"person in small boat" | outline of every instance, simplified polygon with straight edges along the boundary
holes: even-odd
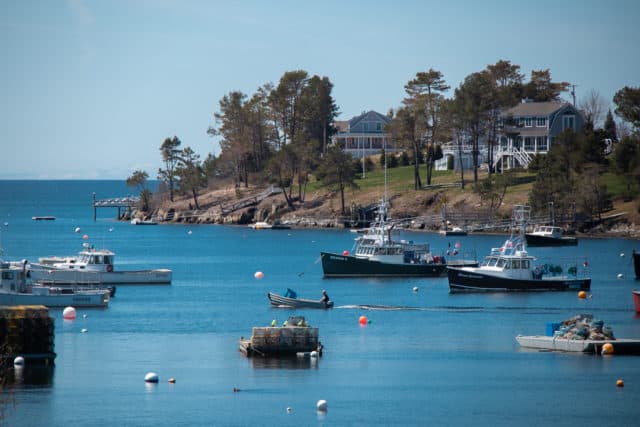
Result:
[[[330,300],[328,295],[326,291],[326,290],[323,289],[322,292],[322,296],[320,300],[320,302],[324,303],[325,305],[325,306],[329,304]]]

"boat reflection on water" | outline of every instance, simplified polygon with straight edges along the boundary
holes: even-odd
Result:
[[[319,358],[303,357],[257,357],[255,356],[247,359],[251,361],[252,367],[256,369],[287,369],[291,370],[306,369],[318,369]]]

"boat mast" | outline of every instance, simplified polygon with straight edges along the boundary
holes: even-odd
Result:
[[[517,230],[519,235],[523,241],[523,245],[526,240],[525,238],[526,228],[530,219],[530,214],[531,210],[530,206],[524,205],[514,205],[512,213],[512,229],[511,234],[513,235],[515,230]]]

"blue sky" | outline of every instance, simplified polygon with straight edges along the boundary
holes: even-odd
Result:
[[[0,103],[2,154],[0,158],[0,179],[124,179],[137,169],[146,170],[153,179],[161,162],[159,148],[164,138],[176,135],[203,158],[210,152],[220,153],[216,141],[206,134],[222,96],[236,89],[251,95],[265,82],[277,82],[286,71],[302,69],[313,75],[327,76],[334,84],[333,94],[343,121],[370,109],[384,113],[399,106],[404,95],[404,84],[418,72],[433,68],[439,70],[454,89],[466,76],[502,59],[518,64],[527,78],[532,70],[550,68],[553,80],[575,83],[577,99],[596,89],[609,103],[616,91],[625,86],[640,86],[640,1],[455,1],[322,1],[70,0],[4,0],[0,6],[0,38],[2,95]]]

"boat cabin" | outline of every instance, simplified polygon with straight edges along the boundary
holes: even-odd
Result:
[[[503,246],[499,248],[493,248],[480,267],[483,270],[489,270],[511,278],[522,279],[528,279],[532,278],[532,266],[536,258],[528,254],[527,249],[520,238],[507,240]]]
[[[0,292],[27,292],[27,287],[29,280],[29,274],[28,270],[22,267],[18,267],[15,263],[11,263],[2,261],[0,264],[0,270],[1,274],[0,279]]]
[[[107,250],[87,250],[81,252],[77,258],[67,258],[62,262],[53,264],[54,267],[64,269],[76,269],[81,270],[85,269],[90,270],[113,271],[114,253]]]
[[[541,236],[546,236],[556,238],[562,238],[562,227],[553,226],[539,225],[535,226],[533,232],[530,234]]]

